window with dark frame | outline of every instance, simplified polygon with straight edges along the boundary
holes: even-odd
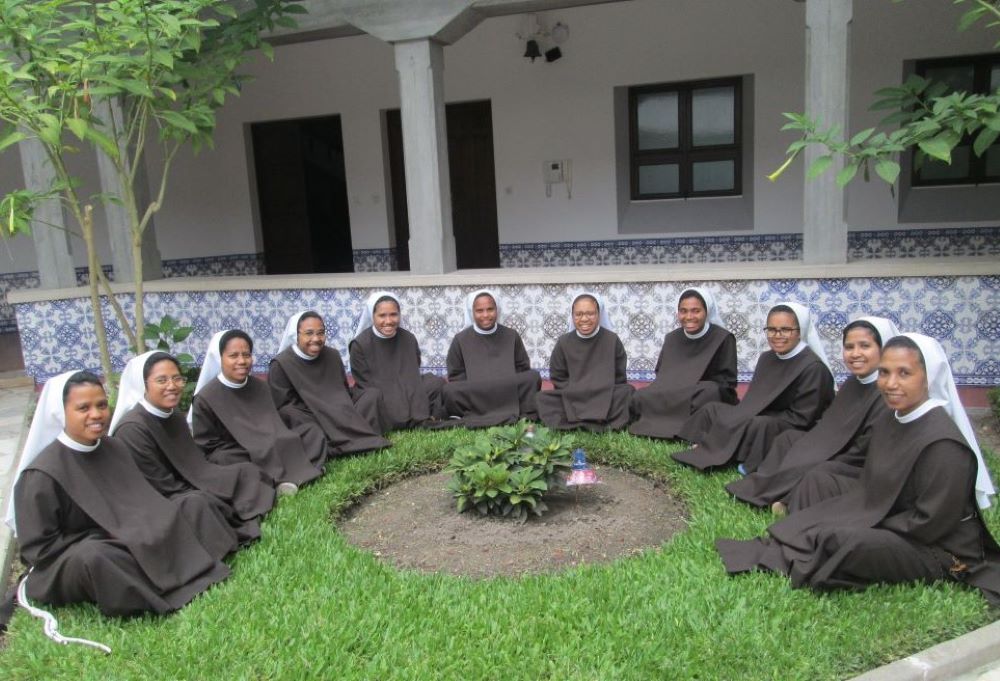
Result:
[[[919,168],[914,164],[911,186],[931,186],[992,183],[1000,183],[1000,145],[994,144],[979,158],[973,152],[973,137],[966,135],[952,151],[951,165],[927,156]],[[979,94],[988,94],[1000,88],[1000,53],[951,58],[920,60],[916,62],[916,74],[931,81],[946,83],[948,87],[946,94],[958,91]]]
[[[741,118],[741,77],[629,87],[630,194],[633,200],[740,195],[741,190],[742,151]]]

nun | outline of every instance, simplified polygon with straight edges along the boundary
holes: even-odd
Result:
[[[351,372],[356,385],[362,394],[373,389],[380,390],[384,407],[383,421],[388,429],[400,429],[420,427],[445,417],[442,400],[443,378],[420,373],[421,355],[418,343],[413,334],[400,326],[400,301],[393,293],[378,290],[368,297],[349,349]]]
[[[702,470],[737,462],[742,473],[754,472],[779,434],[789,429],[806,430],[814,426],[834,397],[834,380],[817,331],[805,306],[792,302],[778,303],[769,310],[764,330],[770,349],[761,354],[745,397],[737,406],[715,402],[702,407],[683,423],[678,436],[697,445],[672,456],[675,460]]]
[[[770,506],[777,515],[801,508],[810,503],[797,500],[817,485],[822,485],[824,497],[839,494],[859,478],[865,459],[873,425],[887,408],[877,387],[878,367],[883,344],[900,333],[891,320],[879,317],[862,317],[844,327],[842,340],[844,364],[851,373],[818,423],[810,431],[787,430],[779,435],[757,470],[743,478],[727,485],[727,490],[737,498],[757,507]]]
[[[737,404],[737,346],[735,336],[724,328],[713,296],[707,289],[689,288],[681,292],[676,308],[680,327],[666,335],[655,367],[656,378],[649,386],[633,394],[631,406],[635,420],[629,428],[631,434],[664,439],[674,439],[682,425],[692,413],[709,403]]]
[[[594,432],[621,429],[629,422],[629,402],[634,389],[626,380],[627,357],[623,344],[613,330],[606,306],[596,293],[585,292],[575,296],[572,301],[569,322],[569,332],[559,337],[550,358],[550,378],[554,386],[553,390],[539,393],[537,400],[540,419],[548,427],[561,430],[581,428]]]
[[[275,495],[271,478],[253,463],[243,462],[222,466],[209,462],[193,439],[187,424],[178,407],[186,380],[175,357],[161,351],[150,351],[131,359],[126,365],[121,377],[116,408],[109,431],[115,439],[125,445],[149,483],[166,498],[173,499],[193,495],[203,496],[210,500],[232,527],[243,545],[260,537],[259,518],[272,508]]]
[[[98,378],[89,372],[68,372],[50,379],[43,388],[25,445],[6,521],[16,533],[23,560],[31,569],[19,588],[24,606],[26,597],[56,606],[91,601],[107,616],[131,616],[146,612],[162,614],[179,609],[208,587],[227,578],[230,569],[220,560],[237,546],[233,535],[210,538],[200,534],[183,509],[150,487],[123,444],[105,436],[110,418],[107,396]]]
[[[465,303],[465,328],[453,338],[447,357],[448,382],[443,389],[444,403],[449,416],[462,418],[463,425],[470,427],[486,427],[515,422],[522,418],[537,420],[536,396],[541,385],[541,378],[538,372],[530,368],[530,361],[523,342],[518,332],[499,323],[500,307],[496,296],[491,290],[481,289],[468,294]]]
[[[300,486],[321,476],[327,450],[325,435],[318,427],[304,424],[291,430],[282,421],[265,383],[251,375],[253,342],[241,329],[216,333],[209,343],[188,417],[195,441],[211,462],[221,465],[244,462],[254,463],[277,484],[276,491],[280,494],[294,494]]]
[[[322,318],[314,310],[294,314],[289,319],[279,345],[279,353],[271,360],[268,379],[274,403],[285,423],[292,429],[304,424],[323,430],[331,456],[359,453],[391,447],[391,442],[383,437],[379,411],[382,400],[380,391],[373,389],[364,393],[358,392],[359,398],[356,403],[350,391],[340,352],[325,345],[326,329]]]
[[[961,405],[945,353],[936,340],[919,334],[902,334],[885,343],[880,361],[878,385],[889,409],[875,424],[860,483],[851,490],[792,514],[767,528],[769,536],[748,541],[718,540],[716,545],[729,574],[761,568],[789,575],[793,587],[808,587],[819,590],[864,589],[870,584],[925,583],[941,580],[962,582],[979,589],[991,605],[1000,606],[1000,549],[984,524],[980,510],[988,507],[995,492],[966,413]]]

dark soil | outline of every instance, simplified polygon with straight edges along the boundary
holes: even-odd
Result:
[[[408,479],[369,496],[350,511],[338,526],[349,541],[370,551],[384,561],[398,567],[476,577],[509,576],[556,571],[581,564],[607,562],[655,548],[686,527],[685,506],[660,485],[635,474],[607,468],[596,468],[602,484],[553,492],[545,498],[550,510],[540,517],[530,517],[523,525],[508,519],[480,516],[474,511],[457,514],[454,500],[446,488],[449,474],[439,473]]]

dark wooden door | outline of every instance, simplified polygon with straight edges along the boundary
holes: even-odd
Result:
[[[314,118],[267,122],[250,124],[266,272],[270,274],[329,272],[350,272],[354,269],[341,127],[339,115]]]
[[[452,218],[456,247],[457,265],[459,269],[500,267],[491,105],[487,100],[446,105],[446,117],[452,205]],[[395,231],[400,270],[405,259],[408,270],[408,244],[409,235],[403,164],[402,139],[399,110],[386,111],[386,120]]]

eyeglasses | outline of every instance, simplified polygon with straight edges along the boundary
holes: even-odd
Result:
[[[326,334],[326,329],[314,330],[310,330],[299,332],[299,335],[303,336],[307,338],[311,338],[318,337],[325,338]]]
[[[591,312],[574,312],[573,317],[577,319],[592,318],[599,316],[597,312]]]
[[[768,337],[790,337],[795,332],[800,331],[799,327],[765,327],[764,330]]]
[[[159,387],[165,387],[169,384],[172,384],[178,387],[183,387],[187,382],[187,378],[180,375],[171,377],[161,376],[152,380],[152,383]]]

